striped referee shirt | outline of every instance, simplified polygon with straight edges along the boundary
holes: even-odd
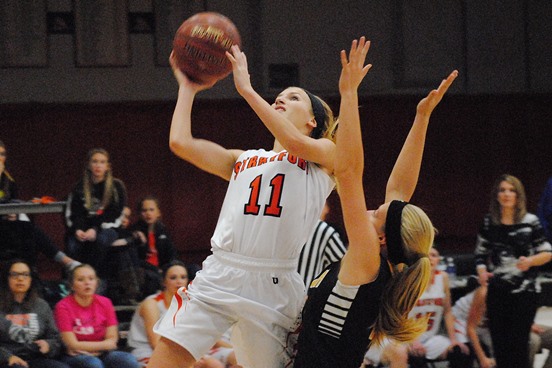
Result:
[[[300,254],[298,266],[298,271],[302,277],[306,286],[309,286],[313,279],[321,273],[328,265],[341,259],[345,255],[346,247],[337,230],[326,222],[319,220],[314,230],[309,237]]]

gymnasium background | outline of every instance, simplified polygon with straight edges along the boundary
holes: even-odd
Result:
[[[82,174],[86,152],[93,147],[105,147],[111,154],[114,175],[126,183],[132,208],[141,196],[152,193],[161,200],[163,217],[184,260],[199,263],[209,254],[210,242],[227,184],[175,157],[168,149],[168,133],[178,87],[167,64],[173,33],[182,21],[197,11],[218,11],[230,17],[238,27],[249,62],[252,81],[257,91],[270,100],[287,85],[300,85],[323,97],[338,113],[339,50],[348,48],[352,39],[364,35],[373,42],[368,59],[374,66],[361,86],[361,114],[366,157],[365,186],[370,208],[382,203],[387,179],[414,116],[417,102],[455,68],[461,74],[431,119],[419,185],[412,201],[426,209],[439,231],[437,241],[444,253],[472,252],[479,224],[488,207],[491,185],[499,174],[510,173],[519,177],[526,186],[529,212],[534,212],[547,178],[552,175],[552,47],[551,25],[552,3],[533,0],[492,1],[460,0],[449,1],[353,0],[349,1],[313,0],[295,1],[259,0],[229,1],[121,0],[105,1],[93,0],[13,0],[0,3],[0,139],[8,146],[7,168],[17,180],[22,200],[49,195],[63,201]],[[236,92],[230,76],[209,91],[199,93],[193,112],[195,136],[208,138],[230,148],[271,148],[273,139]],[[33,219],[62,246],[65,228],[61,214],[39,214]],[[343,226],[336,192],[329,198],[333,208],[329,221]],[[45,262],[45,273],[53,272]]]

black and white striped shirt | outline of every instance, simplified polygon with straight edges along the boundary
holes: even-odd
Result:
[[[309,237],[300,254],[298,266],[298,271],[302,277],[305,284],[308,287],[314,278],[320,274],[328,265],[341,259],[345,253],[346,247],[341,238],[337,230],[325,221],[319,220],[314,230]]]
[[[504,282],[511,285],[512,292],[529,291],[535,291],[535,279],[538,271],[533,267],[525,272],[520,271],[516,265],[520,256],[528,257],[541,252],[552,252],[552,245],[545,239],[544,231],[536,215],[527,213],[520,223],[509,225],[493,223],[489,213],[485,216],[477,238],[475,253],[477,265],[486,265],[494,275],[493,279],[500,279]]]

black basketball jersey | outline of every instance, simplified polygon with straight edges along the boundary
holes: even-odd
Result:
[[[370,283],[357,286],[342,285],[338,280],[340,262],[333,263],[316,279],[312,282],[302,316],[302,328],[299,336],[294,366],[298,368],[313,367],[344,367],[358,368],[362,362],[369,343],[372,327],[379,313],[381,298],[384,288],[391,276],[387,261],[382,257],[378,278]]]

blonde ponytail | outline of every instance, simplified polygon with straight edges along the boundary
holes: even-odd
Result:
[[[427,214],[418,207],[407,203],[402,210],[400,226],[400,242],[403,248],[405,259],[414,261],[408,263],[400,272],[395,264],[392,278],[388,283],[382,296],[380,311],[373,328],[373,342],[380,343],[385,336],[401,342],[410,342],[427,330],[427,318],[419,319],[409,317],[410,312],[427,287],[431,277],[431,264],[428,256],[434,240],[435,230]]]
[[[427,287],[430,279],[431,271],[431,265],[428,257],[421,257],[417,262],[407,267],[401,272],[395,272],[386,287],[381,301],[380,312],[374,325],[372,342],[380,344],[385,336],[389,337],[400,342],[408,342],[413,340],[427,330],[427,319],[423,319],[409,318],[409,313],[412,309]]]

